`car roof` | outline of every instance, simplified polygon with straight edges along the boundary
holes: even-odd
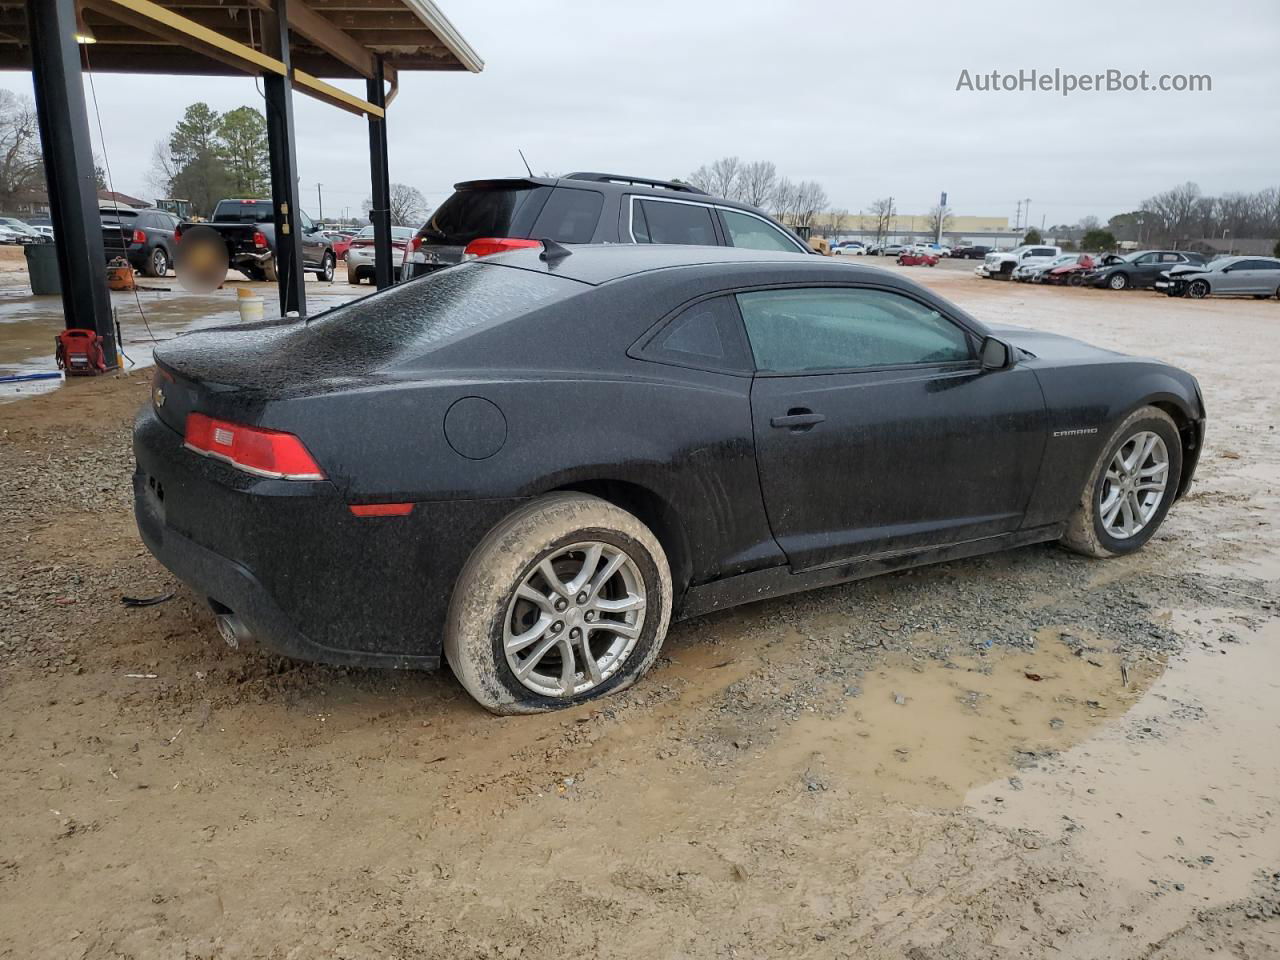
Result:
[[[668,181],[629,175],[592,172],[575,172],[558,177],[523,176],[499,178],[483,178],[455,183],[454,190],[487,190],[528,188],[536,186],[586,190],[615,194],[650,195],[712,204],[756,213],[771,219],[767,213],[746,203],[710,194],[690,184],[679,181]]]
[[[597,285],[641,273],[670,269],[721,264],[740,265],[750,264],[794,266],[798,269],[826,268],[838,272],[842,276],[883,279],[889,273],[870,267],[860,267],[846,262],[801,252],[791,253],[711,246],[646,244],[582,244],[563,247],[569,254],[549,261],[542,260],[542,249],[529,248],[483,258],[476,262],[516,267],[564,277],[588,284]]]

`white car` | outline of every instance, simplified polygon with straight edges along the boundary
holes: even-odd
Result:
[[[866,255],[867,249],[860,241],[849,241],[837,245],[832,251],[832,255]]]
[[[10,228],[5,226],[0,226],[0,244],[13,245],[25,242],[25,238],[17,232]]]
[[[994,251],[986,255],[984,261],[974,272],[980,277],[1010,279],[1015,268],[1022,265],[1038,265],[1046,263],[1062,254],[1061,248],[1056,246],[1034,245],[1023,245],[1008,251]]]
[[[375,281],[374,227],[366,226],[353,238],[345,256],[349,283],[358,284],[363,280]],[[413,238],[416,232],[413,228],[398,226],[391,227],[393,278],[407,245]]]

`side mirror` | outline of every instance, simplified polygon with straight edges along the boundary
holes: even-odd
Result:
[[[1013,365],[1014,357],[1012,348],[1007,344],[993,337],[988,336],[982,342],[980,352],[981,369],[990,371],[1007,369]]]

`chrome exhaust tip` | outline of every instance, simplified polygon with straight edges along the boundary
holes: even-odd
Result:
[[[228,646],[233,649],[238,649],[242,643],[252,641],[253,634],[245,623],[233,613],[228,613],[215,614],[215,620],[219,633]]]

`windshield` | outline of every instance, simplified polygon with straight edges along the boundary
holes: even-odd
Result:
[[[213,222],[232,223],[269,223],[273,221],[272,205],[270,201],[264,200],[222,200],[216,206],[212,218]]]

